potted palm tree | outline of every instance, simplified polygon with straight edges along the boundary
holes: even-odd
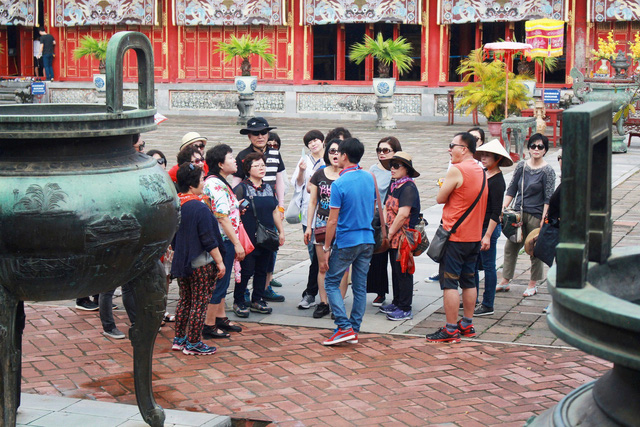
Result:
[[[95,39],[91,36],[87,35],[80,40],[79,45],[73,52],[74,59],[79,60],[84,57],[89,56],[99,61],[99,74],[94,74],[93,77],[94,84],[97,90],[103,92],[106,90],[106,80],[105,76],[106,70],[106,60],[108,40]]]
[[[505,117],[506,87],[506,64],[498,59],[487,63],[483,59],[482,47],[472,51],[468,57],[463,60],[457,70],[458,74],[463,75],[462,81],[469,83],[455,91],[456,96],[461,98],[456,105],[456,108],[464,109],[467,116],[476,109],[487,118],[490,133],[496,137],[500,137],[501,131],[501,122]],[[532,77],[526,74],[516,75],[510,72],[509,76],[508,109],[509,113],[515,113],[527,107],[530,99],[528,87],[523,83]]]
[[[223,62],[227,63],[231,61],[236,57],[242,58],[241,68],[241,76],[235,76],[235,84],[236,88],[240,94],[252,94],[255,90],[257,86],[257,76],[251,76],[251,66],[250,59],[251,55],[257,55],[267,63],[272,68],[275,64],[275,55],[267,51],[271,48],[268,38],[261,38],[257,37],[253,38],[248,35],[244,35],[238,39],[232,35],[230,43],[220,42],[215,52],[224,54]]]
[[[378,73],[379,77],[373,79],[373,86],[375,94],[379,97],[391,97],[395,90],[396,81],[391,76],[391,66],[395,63],[399,74],[401,75],[410,70],[412,66],[413,60],[410,55],[412,50],[411,44],[405,38],[401,37],[394,39],[384,39],[381,33],[378,33],[375,40],[366,34],[362,43],[356,43],[351,46],[349,55],[349,59],[357,64],[362,63],[367,57],[371,56],[378,61]]]

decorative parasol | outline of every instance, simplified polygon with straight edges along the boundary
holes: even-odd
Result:
[[[509,85],[508,81],[509,75],[509,64],[511,63],[511,59],[514,53],[521,51],[527,53],[534,47],[530,44],[526,43],[512,42],[507,38],[507,41],[489,43],[485,44],[483,49],[486,51],[493,51],[495,55],[504,55],[505,59],[506,75],[506,85],[505,108],[505,118],[508,118],[508,91]]]
[[[525,22],[526,42],[530,44],[534,47],[528,52],[528,57],[543,57],[543,62],[542,98],[544,102],[545,71],[545,58],[550,57],[557,57],[562,56],[564,45],[564,21],[548,19],[539,19]]]

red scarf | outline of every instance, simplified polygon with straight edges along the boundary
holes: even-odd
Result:
[[[203,194],[199,195],[194,194],[190,193],[178,193],[178,196],[180,200],[180,204],[181,206],[187,202],[193,200],[198,200],[202,202],[208,206],[210,209],[211,207],[211,201],[209,197],[209,196]]]

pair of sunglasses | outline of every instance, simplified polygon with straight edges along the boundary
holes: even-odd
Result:
[[[254,136],[257,136],[264,135],[268,134],[269,130],[265,129],[261,131],[251,131],[250,134]]]
[[[380,147],[376,148],[376,153],[379,154],[387,154],[393,151],[393,150],[390,149],[385,147],[383,148],[378,148]]]

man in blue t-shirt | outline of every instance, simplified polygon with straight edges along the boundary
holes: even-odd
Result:
[[[332,345],[343,342],[357,343],[360,327],[366,306],[366,280],[374,246],[374,231],[371,225],[375,209],[376,191],[373,176],[360,168],[358,164],[364,153],[364,146],[358,139],[348,138],[340,143],[338,165],[343,168],[339,177],[331,186],[330,213],[327,223],[325,242],[323,246],[324,255],[320,267],[322,271],[327,271],[325,279],[325,288],[331,309],[335,317],[336,329],[333,335],[322,345]],[[348,266],[352,266],[352,281],[353,303],[350,319],[347,317],[343,299],[338,286]],[[336,236],[333,247],[326,247]]]

